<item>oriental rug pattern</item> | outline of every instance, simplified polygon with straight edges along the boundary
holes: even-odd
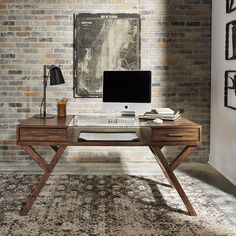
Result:
[[[27,216],[20,216],[19,212],[23,204],[39,178],[39,175],[0,175],[0,236],[19,235],[77,235],[81,236],[92,235],[147,235],[180,236],[202,235],[206,236],[214,235],[218,236],[223,235],[236,235],[236,228],[231,222],[215,205],[190,177],[180,176],[179,179],[186,193],[193,205],[198,215],[197,217],[188,216],[184,206],[176,191],[169,186],[164,177],[160,176],[83,176],[75,175],[51,176],[32,208]]]

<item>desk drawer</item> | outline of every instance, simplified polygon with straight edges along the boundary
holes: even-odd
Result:
[[[23,141],[62,141],[66,141],[67,139],[67,129],[52,129],[26,128],[21,128],[20,131],[20,140]]]
[[[172,128],[174,129],[153,129],[152,134],[152,141],[174,141],[178,142],[183,141],[198,141],[199,139],[199,130],[197,129],[176,129]]]

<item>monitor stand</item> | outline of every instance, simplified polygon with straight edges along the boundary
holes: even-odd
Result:
[[[121,116],[124,117],[135,117],[135,112],[133,111],[122,111]]]

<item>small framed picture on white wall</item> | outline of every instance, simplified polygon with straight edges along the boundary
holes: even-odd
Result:
[[[226,25],[226,33],[225,50],[225,59],[228,60],[235,60],[236,58],[236,20],[234,21],[228,22]]]
[[[226,13],[230,13],[235,10],[236,10],[236,1],[234,0],[226,0]]]
[[[226,71],[225,72],[225,85],[224,102],[224,106],[229,108],[234,109],[236,110],[236,71],[230,70]]]

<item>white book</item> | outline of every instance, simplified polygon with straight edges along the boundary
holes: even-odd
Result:
[[[181,114],[176,114],[176,115],[172,117],[171,116],[167,117],[169,116],[164,117],[166,116],[160,118],[163,120],[166,120],[173,121],[179,118],[180,116],[181,118]]]
[[[168,114],[169,115],[174,114],[174,110],[173,110],[169,108],[155,108],[156,112],[161,115],[162,114]]]

